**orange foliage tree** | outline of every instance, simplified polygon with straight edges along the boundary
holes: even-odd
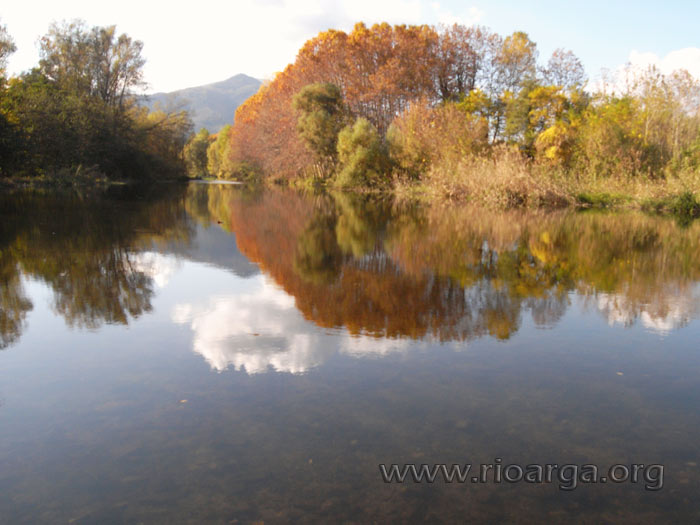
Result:
[[[325,31],[307,42],[300,50],[295,61],[237,109],[231,136],[233,156],[238,160],[256,165],[266,173],[276,177],[286,177],[301,174],[312,162],[311,154],[300,140],[296,131],[297,116],[292,105],[293,96],[306,85],[321,82],[334,84],[341,89],[346,104],[353,117],[363,117],[370,121],[383,137],[394,118],[422,99],[434,103],[446,100],[456,100],[476,87],[479,73],[488,70],[486,63],[491,59],[488,50],[494,48],[494,35],[481,28],[467,28],[457,25],[441,30],[425,25],[416,26],[377,24],[369,27],[359,22],[350,33],[334,30]]]

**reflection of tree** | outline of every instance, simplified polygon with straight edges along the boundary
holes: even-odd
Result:
[[[71,325],[94,328],[103,323],[124,323],[150,310],[153,291],[152,279],[141,271],[134,262],[134,253],[165,243],[188,240],[192,228],[183,212],[182,187],[160,188],[160,195],[144,188],[115,190],[85,198],[75,195],[19,193],[4,197],[0,205],[6,212],[0,243],[2,310],[0,320],[1,340],[6,344],[19,337],[22,320],[31,303],[22,294],[17,267],[25,274],[44,281],[54,291],[54,308]]]
[[[195,184],[188,185],[185,201],[185,210],[189,216],[203,226],[207,227],[214,223],[218,223],[227,231],[231,232],[231,206],[234,202],[231,192],[236,191],[237,200],[254,200],[260,193],[260,188],[241,187],[233,189],[230,185],[210,184]]]
[[[0,251],[0,349],[5,347],[14,342],[21,333],[26,313],[32,309],[32,304],[24,294],[22,283],[15,264],[6,252]]]
[[[359,258],[375,249],[380,229],[384,227],[389,217],[387,207],[375,198],[347,193],[335,193],[333,197],[338,213],[338,219],[335,229],[338,244],[344,253],[353,255],[355,258]]]
[[[128,252],[116,246],[111,249],[100,251],[92,250],[81,253],[71,252],[68,265],[64,264],[67,260],[43,260],[33,257],[25,267],[28,272],[45,280],[54,291],[54,306],[57,312],[63,316],[69,324],[81,327],[96,328],[104,322],[126,324],[130,317],[134,318],[151,310],[151,298],[153,294],[152,278],[136,270],[133,266]]]
[[[322,326],[346,326],[351,332],[394,337],[421,337],[430,334],[441,340],[468,339],[488,334],[505,340],[519,328],[523,311],[529,311],[537,326],[552,326],[563,316],[569,304],[569,291],[590,295],[615,292],[645,311],[639,312],[661,326],[662,321],[644,305],[656,304],[656,311],[676,312],[679,307],[668,290],[686,288],[700,279],[700,224],[682,230],[671,221],[635,214],[602,215],[598,214],[511,212],[496,213],[470,208],[445,206],[403,210],[368,196],[340,194],[329,199],[273,190],[250,201],[231,195],[230,218],[242,252],[255,261],[295,298],[297,306],[307,318]]]
[[[333,216],[319,214],[314,217],[298,237],[297,246],[293,261],[293,266],[296,272],[304,279],[312,283],[321,284],[331,284],[338,275],[342,259],[342,255],[336,239],[334,228],[335,220]]]

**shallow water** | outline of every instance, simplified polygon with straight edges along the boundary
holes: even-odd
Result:
[[[115,189],[96,195],[18,193],[0,198],[0,520],[7,523],[236,522],[396,522],[476,520],[614,522],[694,522],[700,520],[700,321],[700,221],[688,225],[638,214],[491,212],[465,207],[428,207],[344,194],[312,196],[281,190],[252,191],[241,186],[195,184]],[[664,467],[663,488],[651,492],[641,483],[579,484],[574,491],[560,490],[560,483],[383,483],[378,464],[494,463],[497,457],[505,464],[658,464]]]

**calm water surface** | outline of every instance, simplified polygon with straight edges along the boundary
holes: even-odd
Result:
[[[0,521],[10,523],[220,522],[224,523],[485,521],[614,523],[698,522],[700,514],[700,222],[686,224],[638,214],[489,212],[466,207],[427,207],[343,194],[314,196],[279,190],[253,191],[240,186],[193,184],[114,189],[98,195],[17,193],[0,197]],[[648,492],[642,483],[580,485],[573,491],[560,491],[557,484],[383,483],[378,464],[493,463],[498,456],[504,463],[663,464],[664,489]]]

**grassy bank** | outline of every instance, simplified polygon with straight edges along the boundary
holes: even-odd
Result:
[[[683,173],[667,177],[598,177],[566,173],[543,166],[528,164],[517,156],[504,155],[494,159],[482,158],[469,158],[452,165],[439,165],[431,167],[427,173],[415,180],[395,178],[391,190],[400,198],[415,198],[432,201],[444,201],[471,202],[494,208],[512,208],[516,207],[539,208],[577,207],[582,208],[628,208],[694,218],[700,216],[700,173]]]
[[[396,173],[386,177],[382,185],[339,188],[331,178],[307,177],[263,179],[266,184],[276,186],[283,185],[306,191],[341,190],[356,193],[378,193],[391,194],[400,201],[418,200],[428,203],[470,203],[491,209],[535,208],[542,209],[576,208],[581,209],[634,209],[656,214],[671,215],[693,219],[700,217],[700,173],[684,173],[667,177],[597,177],[561,172],[544,166],[530,165],[517,156],[502,156],[494,159],[478,158],[465,159],[453,165],[434,166],[419,177],[409,178]]]

